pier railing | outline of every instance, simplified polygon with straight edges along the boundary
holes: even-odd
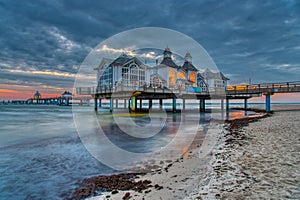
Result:
[[[82,87],[76,88],[76,93],[82,95],[87,95],[104,94],[108,94],[122,92],[126,92],[128,93],[136,91],[151,93],[158,93],[182,95],[186,94],[209,95],[225,95],[229,96],[236,95],[245,96],[249,96],[249,97],[261,94],[287,93],[300,92],[300,81],[296,81],[292,82],[274,83],[269,83],[246,85],[240,85],[228,86],[225,91],[225,88],[216,88],[212,91],[208,91],[203,87],[201,92],[196,92],[188,91],[188,89],[173,89],[163,88],[147,87],[143,86],[139,87],[127,86],[121,86],[108,88],[102,87],[104,88],[88,87]]]
[[[186,88],[187,89],[176,89],[149,87],[140,86],[142,87],[126,86],[117,86],[119,87],[114,87],[108,88],[110,87],[104,88],[106,87],[101,88],[91,87],[82,87],[76,88],[76,94],[85,95],[105,94],[111,93],[126,92],[130,93],[137,91],[151,93],[155,93],[174,94],[199,94],[206,95],[214,93],[225,93],[225,89],[223,88],[224,89],[215,90],[210,92],[206,91],[203,87],[201,92],[194,92],[190,91]]]
[[[292,82],[274,83],[252,84],[254,85],[242,85],[228,86],[227,89],[226,93],[229,95],[242,94],[259,94],[285,93],[300,92],[300,81],[296,81]]]

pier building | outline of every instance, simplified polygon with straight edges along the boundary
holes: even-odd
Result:
[[[153,88],[176,89],[183,91],[187,90],[196,92],[207,91],[213,91],[219,88],[223,89],[226,88],[228,79],[222,73],[216,72],[212,72],[211,70],[207,69],[201,73],[193,64],[191,55],[188,51],[184,58],[184,63],[181,65],[176,64],[173,60],[171,50],[167,47],[163,53],[163,58],[160,64],[151,67],[141,62],[138,58],[129,56],[124,53],[114,60],[106,58],[103,58],[99,66],[95,69],[97,72],[97,91],[102,92],[122,86],[129,87],[149,87]]]
[[[244,109],[248,109],[248,99],[254,97],[265,96],[266,102],[265,108],[267,112],[271,112],[271,95],[278,93],[287,93],[300,92],[300,81],[280,83],[271,83],[244,85],[229,86],[227,77],[221,72],[217,72],[204,68],[200,69],[193,65],[191,53],[187,52],[184,58],[184,62],[180,64],[174,62],[171,50],[167,47],[163,52],[163,58],[160,63],[156,62],[156,65],[151,67],[141,61],[136,57],[129,56],[123,53],[115,59],[103,58],[99,65],[94,69],[97,73],[97,82],[96,86],[88,87],[76,87],[76,94],[83,95],[91,95],[94,100],[94,107],[97,112],[98,107],[102,107],[102,99],[109,99],[109,109],[111,112],[115,108],[119,108],[119,100],[123,101],[124,108],[128,108],[132,111],[137,111],[138,109],[151,109],[153,104],[153,100],[159,100],[159,109],[163,108],[163,100],[167,99],[172,100],[172,110],[176,113],[177,99],[181,99],[182,110],[185,110],[185,101],[190,99],[199,100],[199,108],[200,112],[205,111],[206,100],[216,99],[221,101],[221,109],[230,110],[230,99],[239,99],[244,100]],[[143,101],[147,101],[148,107],[144,108]]]

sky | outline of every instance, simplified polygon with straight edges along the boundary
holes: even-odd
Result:
[[[168,28],[185,34],[192,38],[204,47],[216,64],[219,70],[230,78],[230,84],[248,83],[250,78],[252,83],[283,82],[300,80],[300,1],[292,0],[268,0],[264,1],[256,0],[247,1],[231,0],[172,1],[168,0],[164,1],[157,0],[147,1],[134,0],[130,1],[124,0],[117,1],[107,0],[96,1],[88,0],[53,0],[49,1],[41,0],[0,0],[0,99],[30,98],[37,89],[44,95],[55,95],[60,94],[65,90],[70,90],[73,86],[75,77],[80,65],[91,50],[104,40],[123,31],[143,27],[157,27]],[[167,45],[172,49],[172,44]]]

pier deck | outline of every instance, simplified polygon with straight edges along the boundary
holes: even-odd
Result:
[[[300,92],[300,81],[295,81],[293,82],[275,83],[271,83],[248,85],[241,85],[229,86],[225,89],[220,90],[196,92],[191,92],[187,90],[169,89],[165,88],[141,87],[129,87],[121,86],[114,88],[101,89],[97,89],[94,87],[80,87],[76,88],[76,93],[82,95],[91,95],[95,100],[95,110],[97,110],[98,104],[98,99],[100,100],[99,105],[101,105],[101,99],[111,99],[110,108],[112,111],[113,107],[113,100],[116,99],[133,100],[136,102],[132,105],[136,105],[137,100],[149,100],[156,99],[160,100],[161,104],[163,99],[173,99],[174,109],[175,111],[176,107],[176,99],[196,99],[200,100],[200,110],[205,110],[205,99],[219,99],[223,102],[226,98],[226,109],[229,109],[229,99],[244,99],[245,110],[247,107],[247,101],[249,98],[256,97],[264,95],[266,96],[266,112],[271,112],[270,107],[271,101],[270,96],[276,93],[291,93]]]

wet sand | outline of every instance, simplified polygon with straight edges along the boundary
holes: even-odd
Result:
[[[188,152],[185,159],[180,159],[173,161],[163,161],[159,163],[160,167],[153,170],[145,175],[139,175],[135,182],[143,181],[147,180],[149,183],[145,189],[138,191],[133,188],[124,191],[120,190],[114,194],[110,191],[96,197],[92,197],[89,199],[273,199],[300,199],[300,131],[300,106],[279,106],[272,109],[276,111],[269,117],[261,119],[256,119],[236,120],[224,125],[220,124],[212,123],[210,129],[213,130],[214,135],[211,139],[207,138],[205,145],[213,145],[214,147],[211,153],[207,154],[200,148]],[[217,144],[215,140],[213,137],[217,137]]]

